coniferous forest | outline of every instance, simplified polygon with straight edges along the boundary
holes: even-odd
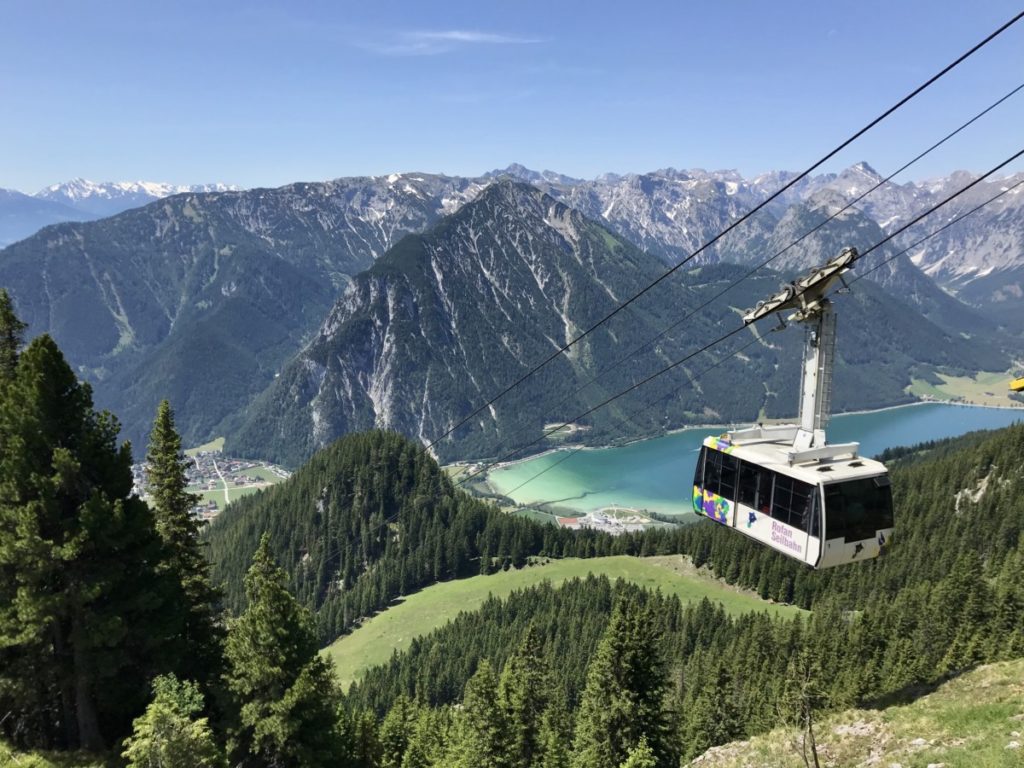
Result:
[[[117,418],[94,409],[89,386],[80,382],[48,335],[27,342],[6,292],[0,293],[0,738],[14,750],[86,751],[82,761],[133,766],[278,766],[602,768],[679,766],[709,747],[790,722],[806,726],[825,710],[902,701],[955,674],[992,660],[1024,656],[1024,426],[888,453],[898,517],[892,552],[878,561],[815,573],[707,522],[617,537],[566,531],[508,515],[455,489],[422,447],[382,431],[348,436],[319,453],[286,483],[234,505],[204,533],[191,516],[172,404],[160,404],[145,453],[151,469],[148,502],[132,494],[132,446],[119,442]],[[500,569],[529,567],[533,557],[672,554],[683,554],[729,583],[808,610],[796,619],[754,614],[731,616],[709,601],[692,604],[599,576],[527,589],[463,614],[341,692],[319,647],[402,596],[434,583]]]

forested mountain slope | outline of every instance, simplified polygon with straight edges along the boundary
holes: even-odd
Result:
[[[1024,424],[1005,430],[914,450],[893,463],[898,521],[891,552],[881,560],[815,573],[710,522],[670,532],[648,532],[620,539],[626,550],[690,552],[733,581],[757,587],[765,596],[794,597],[814,609],[808,620],[751,613],[734,619],[707,602],[683,608],[676,599],[596,578],[568,583],[557,589],[542,585],[493,601],[415,642],[387,664],[372,670],[350,692],[348,706],[392,713],[414,701],[443,721],[450,705],[476,706],[470,694],[483,669],[501,670],[502,680],[522,659],[524,644],[531,644],[530,660],[548,687],[536,689],[545,702],[561,701],[569,713],[562,738],[579,758],[592,740],[593,700],[599,664],[610,633],[627,632],[621,642],[643,658],[649,684],[667,691],[659,711],[631,727],[634,746],[641,735],[661,744],[655,765],[668,766],[703,753],[708,747],[769,730],[784,722],[804,722],[806,714],[859,706],[878,707],[910,699],[942,681],[986,662],[1024,657],[1024,468],[1019,459],[1024,449]],[[647,616],[631,631],[614,617],[623,612]],[[633,690],[628,676],[602,683],[621,692]]]
[[[661,262],[532,186],[502,181],[424,234],[406,237],[359,277],[329,314],[316,337],[252,406],[241,429],[227,441],[230,452],[299,464],[317,448],[346,432],[374,427],[392,429],[427,443],[433,440],[664,273]],[[715,297],[750,270],[717,264],[677,273],[510,393],[433,449],[444,459],[502,455],[539,438],[546,424],[564,422],[739,326],[741,311],[777,291],[780,274],[766,271]],[[751,331],[645,385],[642,391],[584,419],[589,443],[649,435],[688,424],[754,420],[762,410],[770,416],[793,415],[797,398],[799,332],[771,335],[705,376],[702,372],[752,339]],[[1008,358],[986,339],[967,339],[939,328],[902,300],[865,279],[843,303],[834,406],[841,411],[905,402],[911,376],[942,366],[959,370],[1006,369]],[[817,264],[839,253],[839,235],[818,242]],[[853,233],[857,243],[881,234],[867,221],[870,231]],[[657,336],[658,346],[618,365]]]
[[[475,197],[494,179],[408,173],[286,185],[279,188],[180,194],[98,221],[50,226],[0,252],[0,285],[8,287],[33,333],[51,332],[78,372],[94,385],[98,404],[118,412],[128,436],[140,444],[158,400],[167,396],[175,403],[186,442],[195,444],[236,427],[239,414],[311,337],[352,276],[366,269],[407,234],[422,232]],[[511,168],[514,172],[664,262],[677,263],[792,177],[784,171],[746,180],[734,172],[660,171],[583,181]],[[955,286],[968,301],[1000,308],[1000,322],[1013,323],[1011,308],[1018,304],[1020,205],[1007,203],[994,215],[980,218],[957,241],[952,228],[944,246],[929,245],[928,258],[913,254],[923,266],[949,250],[968,272]],[[798,233],[790,224],[818,224],[828,212],[800,213],[803,208],[820,208],[821,200],[844,201],[878,177],[870,168],[857,166],[838,176],[826,175],[806,180],[705,253],[694,263],[761,262],[782,240]],[[937,293],[911,264],[904,263],[898,272],[906,278],[895,291],[900,303],[911,302],[950,333],[977,333],[978,316]],[[961,176],[925,188],[921,185],[887,186],[864,204],[875,236],[964,182]],[[995,272],[968,264],[975,250],[999,265]],[[863,241],[847,242],[849,229],[829,224],[839,241],[863,247]],[[607,282],[615,295],[626,295],[622,286]]]
[[[236,501],[209,527],[207,535],[214,581],[224,583],[228,607],[236,612],[243,607],[242,578],[262,535],[268,532],[274,556],[290,575],[292,593],[318,614],[322,638],[328,641],[399,596],[438,581],[486,572],[506,559],[521,568],[529,555],[546,554],[564,556],[592,554],[599,545],[607,552],[610,537],[591,532],[581,535],[504,513],[457,490],[423,448],[394,433],[374,432],[346,436],[318,453],[287,481],[259,494]]]
[[[352,275],[366,268],[403,234],[426,227],[480,189],[471,181],[444,177],[396,175],[388,178],[355,178],[315,184],[294,184],[275,189],[176,195],[99,221],[51,226],[0,252],[0,286],[8,287],[32,335],[48,332],[57,340],[80,375],[94,384],[98,403],[118,413],[133,441],[140,444],[158,400],[168,396],[176,405],[186,444],[204,441],[224,417],[247,405],[315,328]]]

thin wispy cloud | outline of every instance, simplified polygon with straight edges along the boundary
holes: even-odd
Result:
[[[361,48],[380,55],[401,56],[423,56],[436,55],[476,46],[503,45],[522,45],[542,43],[543,39],[471,30],[420,30],[394,33],[389,39],[375,40],[361,40],[356,43]]]

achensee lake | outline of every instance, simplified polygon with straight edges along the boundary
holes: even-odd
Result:
[[[726,427],[703,427],[679,432],[618,447],[582,450],[565,459],[567,451],[555,451],[489,472],[488,482],[494,490],[524,504],[550,503],[561,509],[585,512],[616,505],[666,514],[679,514],[690,511],[691,488],[697,453],[704,436],[724,432]],[[860,441],[862,456],[873,456],[888,448],[960,435],[974,430],[1000,428],[1024,419],[1024,408],[990,408],[934,403],[926,403],[892,408],[880,411],[833,416],[828,428],[828,440],[835,443]]]

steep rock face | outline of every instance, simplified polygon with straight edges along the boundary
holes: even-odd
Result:
[[[129,437],[143,439],[158,400],[173,397],[186,441],[207,438],[223,418],[245,406],[316,327],[352,274],[364,269],[404,233],[426,227],[478,191],[475,183],[438,177],[396,175],[385,179],[358,179],[320,184],[297,184],[273,190],[176,195],[101,221],[53,226],[0,252],[0,284],[9,288],[31,334],[51,332],[82,376],[95,384],[98,403],[122,415]]]
[[[964,214],[1002,192],[1003,196],[915,248],[911,253],[912,260],[929,276],[948,291],[987,314],[1017,333],[1024,331],[1024,312],[1020,311],[1024,303],[1024,185],[1014,186],[1024,180],[1023,173],[1004,179],[982,182],[951,205],[940,223]],[[948,193],[946,183],[935,193],[941,197]]]
[[[766,242],[765,257],[758,259],[757,264],[776,253],[782,254],[770,264],[772,268],[785,272],[806,270],[822,262],[822,254],[838,253],[844,247],[853,246],[866,256],[856,264],[849,282],[862,276],[885,288],[892,296],[914,308],[937,325],[952,334],[991,335],[997,331],[995,323],[946,293],[913,264],[909,254],[900,254],[904,248],[895,239],[872,251],[872,247],[884,239],[885,233],[872,218],[853,207],[839,213],[846,205],[847,197],[831,188],[826,187],[814,193],[804,201],[789,208]],[[837,212],[837,217],[826,226],[801,239],[803,235]]]
[[[50,227],[0,252],[0,284],[10,288],[33,333],[52,332],[80,373],[95,385],[97,402],[118,412],[136,443],[145,437],[156,402],[165,395],[174,399],[186,441],[195,442],[237,427],[242,411],[311,337],[352,276],[366,269],[407,234],[425,230],[479,194],[488,181],[411,173],[289,185],[275,189],[176,195],[102,221]],[[552,172],[538,173],[514,166],[491,175],[525,178],[629,242],[637,241],[664,263],[676,263],[793,177],[777,171],[747,180],[735,172],[667,169],[643,175],[607,176],[584,182]],[[839,174],[803,180],[694,261],[693,265],[731,261],[750,265],[761,261],[880,178],[863,163]],[[975,234],[961,244],[951,238],[945,247],[962,252],[965,265],[980,251],[1002,259],[985,275],[960,266],[961,284],[946,286],[1008,326],[1020,322],[1021,278],[1015,269],[1021,212],[1007,203],[1001,218],[978,219]],[[866,214],[849,213],[779,261],[784,270],[796,270],[829,257],[842,245],[876,242],[884,226],[892,227],[965,180],[957,176],[927,185],[886,186],[860,204]],[[940,293],[903,259],[871,275],[949,331],[980,335],[992,327]],[[628,294],[629,278],[601,277],[616,296]],[[931,251],[911,254],[927,270]],[[950,238],[968,224],[949,229]]]
[[[794,176],[789,172],[772,172],[747,180],[735,172],[667,169],[639,175],[607,175],[593,181],[565,180],[550,172],[539,174],[513,165],[505,172],[535,184],[671,264],[685,258],[744,213],[774,193]],[[1018,274],[1024,267],[1024,190],[1024,185],[919,246],[910,254],[914,264],[946,290],[1000,321],[1009,316],[1024,287]],[[804,179],[696,259],[699,263],[726,261],[757,263],[773,253],[771,246],[783,247],[783,235],[799,236],[785,219],[800,214],[799,206],[838,209],[874,188],[884,176],[863,161],[837,174],[823,174]],[[923,182],[886,182],[856,203],[856,209],[882,231],[889,234],[975,178],[967,172],[956,172],[950,176]],[[1024,173],[1006,178],[983,182],[893,242],[902,248],[1024,178]],[[911,281],[904,266],[897,271]]]
[[[372,426],[394,429],[425,441],[444,432],[457,414],[464,415],[572,338],[659,274],[661,263],[534,188],[504,181],[423,236],[407,236],[354,283],[325,321],[317,337],[256,406],[237,442],[250,447],[273,441],[292,460],[344,432]],[[494,406],[465,431],[464,439],[482,446],[494,438],[495,424],[511,426],[538,397],[550,396],[544,382],[579,382],[594,371],[595,354],[606,358],[638,336],[634,328],[617,337],[602,329],[567,355],[554,360],[539,380]],[[307,434],[309,442],[297,453],[286,447],[296,434]],[[580,400],[573,397],[553,418],[569,416]]]
[[[316,338],[257,401],[228,447],[232,452],[268,456],[294,465],[342,433],[373,427],[392,429],[424,442],[432,441],[663,272],[663,264],[574,210],[532,187],[507,181],[497,184],[424,235],[406,237],[359,277],[327,317]],[[706,266],[677,274],[461,428],[434,448],[444,459],[500,455],[538,439],[547,424],[559,424],[738,326],[740,311],[774,291],[780,276],[775,272],[746,281],[718,300],[713,297],[744,273],[742,267]],[[769,335],[707,374],[710,365],[752,338],[747,330],[736,340],[646,385],[641,391],[583,419],[589,441],[634,437],[689,423],[754,419],[759,413],[791,415],[796,405],[798,333]],[[840,409],[905,401],[910,371],[931,366],[983,365],[1006,361],[983,344],[972,346],[945,332],[871,283],[852,297],[849,326],[844,322],[840,354],[842,375],[835,400]],[[686,321],[664,335],[654,349],[616,365],[648,340],[685,317]]]

